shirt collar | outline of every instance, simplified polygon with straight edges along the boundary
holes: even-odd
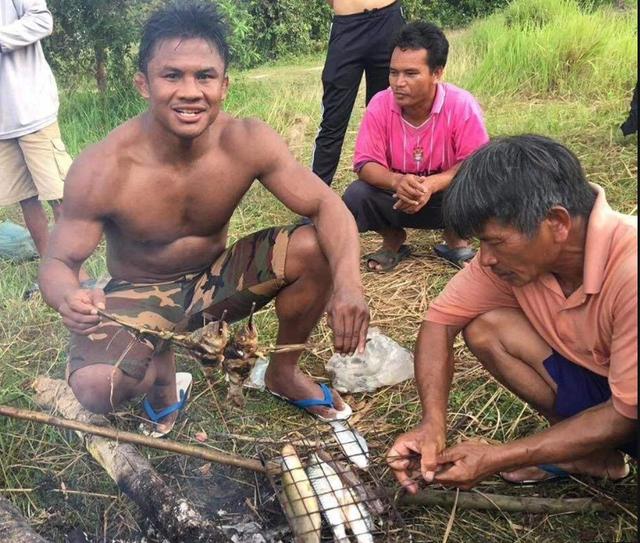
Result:
[[[611,247],[612,238],[618,222],[615,217],[615,213],[608,204],[604,190],[598,185],[590,183],[596,194],[596,200],[589,217],[586,236],[583,281],[584,294],[596,294],[600,292],[604,279],[607,262]]]

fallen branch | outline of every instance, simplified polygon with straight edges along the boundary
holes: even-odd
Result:
[[[49,543],[48,541],[37,534],[22,516],[18,510],[11,502],[0,496],[0,540],[4,543]]]
[[[457,509],[492,510],[496,509],[507,512],[522,512],[552,514],[563,513],[586,513],[611,511],[612,507],[591,498],[573,498],[567,499],[511,496],[473,492],[459,492],[457,502]],[[455,491],[437,490],[427,490],[414,495],[403,495],[397,499],[397,504],[403,506],[439,506],[451,508],[457,500]]]
[[[39,378],[34,385],[38,393],[37,402],[42,406],[49,409],[53,408],[66,415],[66,419],[44,413],[7,406],[0,406],[0,414],[8,417],[41,423],[102,437],[119,442],[141,445],[161,450],[198,458],[219,464],[241,468],[256,472],[264,473],[265,469],[260,461],[238,455],[230,454],[195,446],[180,443],[171,440],[154,438],[131,432],[122,431],[112,427],[104,417],[91,414],[81,407],[66,384],[62,381],[43,378]],[[56,390],[55,395],[49,392],[51,386]],[[57,396],[59,389],[61,397]]]
[[[48,423],[61,423],[55,425],[75,430],[83,441],[87,450],[117,484],[121,491],[127,495],[153,524],[169,541],[180,543],[229,541],[211,520],[204,519],[188,500],[173,491],[134,446],[128,444],[118,443],[117,431],[115,441],[105,439],[108,422],[106,418],[89,412],[78,403],[69,387],[62,381],[40,377],[34,384],[37,394],[36,400],[42,407],[58,411],[71,420],[60,419],[48,415],[5,407],[0,408],[0,413],[22,419]],[[81,428],[101,429],[102,438],[85,432]]]

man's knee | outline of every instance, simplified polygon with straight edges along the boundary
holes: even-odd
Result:
[[[320,246],[315,228],[311,226],[306,226],[296,230],[292,236],[287,254],[286,273],[287,277],[296,277],[301,275],[307,271],[318,271],[325,276],[325,270],[328,274],[328,262]]]
[[[477,317],[466,326],[463,331],[464,340],[471,351],[484,362],[486,359],[486,355],[491,355],[497,352],[503,348],[499,335],[499,331],[509,320],[514,318],[516,310],[505,308],[487,312]]]
[[[73,372],[69,378],[69,384],[78,402],[86,409],[97,414],[106,414],[114,410],[124,399],[129,399],[119,385],[118,378],[122,371],[109,365],[97,364],[81,368]]]
[[[360,180],[356,180],[347,188],[343,196],[343,200],[345,204],[352,213],[352,214],[357,215],[362,208],[364,203],[370,199],[372,195],[372,189],[368,184]]]

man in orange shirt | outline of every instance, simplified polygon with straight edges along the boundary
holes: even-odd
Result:
[[[445,222],[462,238],[476,236],[480,241],[480,253],[466,268],[459,272],[429,308],[419,334],[414,365],[423,411],[422,423],[398,438],[388,454],[388,461],[400,483],[411,493],[417,491],[416,470],[427,481],[468,489],[496,472],[511,482],[534,482],[573,473],[616,479],[625,477],[629,469],[621,450],[637,457],[637,223],[635,218],[611,211],[602,189],[587,182],[577,158],[565,147],[545,137],[528,135],[496,140],[470,157],[457,174],[445,200]],[[550,428],[506,444],[491,445],[469,440],[446,449],[446,411],[453,370],[453,340],[461,330],[469,349],[498,381],[549,419]]]

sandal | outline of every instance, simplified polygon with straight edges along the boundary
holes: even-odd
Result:
[[[392,251],[388,249],[381,249],[375,252],[363,256],[363,259],[367,262],[367,270],[377,272],[385,272],[394,269],[398,263],[410,256],[412,249],[409,245],[402,244],[397,252]],[[379,265],[379,268],[375,268],[370,265],[371,262]]]
[[[474,258],[476,251],[470,247],[452,248],[445,244],[438,244],[433,248],[436,255],[448,261],[458,268],[462,268],[463,264]]]

